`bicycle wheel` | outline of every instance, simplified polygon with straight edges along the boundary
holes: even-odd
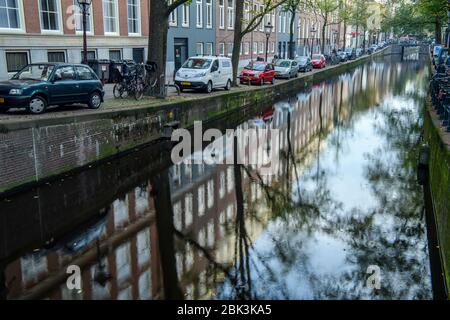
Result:
[[[123,87],[120,83],[116,83],[114,86],[113,91],[114,98],[120,98],[122,97]]]
[[[134,96],[135,100],[141,100],[143,98],[144,94],[144,88],[143,84],[137,84],[134,92]]]

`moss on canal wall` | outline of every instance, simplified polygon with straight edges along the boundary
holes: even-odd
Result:
[[[190,128],[195,121],[214,121],[223,117],[227,117],[234,113],[246,112],[250,113],[251,107],[244,111],[243,106],[253,105],[262,107],[271,105],[276,101],[297,93],[311,82],[322,81],[360,65],[376,56],[382,56],[386,50],[371,56],[367,56],[342,64],[334,66],[287,81],[278,82],[274,85],[248,90],[234,90],[207,96],[201,96],[197,99],[178,102],[163,101],[159,106],[140,107],[118,110],[108,110],[98,113],[86,113],[61,117],[41,117],[34,120],[7,122],[0,125],[0,195],[7,193],[50,178],[91,164],[131,150],[137,146],[149,143],[161,137],[166,122],[178,121],[183,128]]]
[[[424,130],[424,137],[430,147],[430,165],[429,170],[435,217],[442,261],[444,269],[447,288],[450,288],[450,146],[445,143],[444,132],[434,112],[427,109],[425,113]]]

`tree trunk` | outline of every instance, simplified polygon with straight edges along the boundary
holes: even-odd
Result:
[[[441,23],[439,19],[436,19],[435,22],[435,32],[436,44],[438,44],[440,45],[442,41],[441,27]]]
[[[234,87],[238,86],[237,83],[238,72],[240,57],[240,49],[243,35],[242,34],[242,25],[244,9],[244,0],[237,0],[236,3],[235,13],[234,30],[234,40],[232,56],[233,79],[232,83]],[[252,50],[254,48],[249,48]]]
[[[289,59],[293,59],[295,58],[295,54],[294,37],[295,30],[294,29],[295,20],[296,16],[296,12],[295,7],[291,12],[290,31],[289,50]]]
[[[328,17],[326,14],[324,18],[324,24],[323,22],[321,37],[322,41],[321,46],[321,53],[324,54],[325,54],[325,45],[326,39],[325,41],[325,36]]]
[[[343,27],[344,31],[343,42],[343,49],[345,49],[346,45],[346,35],[347,25],[346,21],[344,21],[344,25]]]
[[[167,48],[167,37],[169,25],[168,22],[168,8],[165,1],[159,0],[154,1],[150,1],[149,35],[148,52],[148,61],[156,63],[157,66],[156,75],[159,81],[161,74],[165,75],[166,70]],[[161,92],[161,88],[163,84],[158,81],[155,92],[157,93]]]
[[[169,174],[167,169],[162,172],[154,175],[151,179],[152,191],[156,214],[156,225],[158,233],[158,246],[160,254],[162,272],[163,276],[164,294],[166,299],[171,300],[180,300],[184,298],[180,288],[177,274],[175,253],[173,213],[171,201]]]

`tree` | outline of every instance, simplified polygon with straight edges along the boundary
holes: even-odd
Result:
[[[442,36],[441,32],[443,24],[447,21],[447,13],[449,9],[449,2],[446,0],[418,0],[416,3],[417,12],[423,22],[428,23],[434,25],[434,30],[436,42],[439,44],[441,43]]]
[[[289,59],[294,59],[295,55],[295,47],[294,43],[295,29],[295,21],[297,13],[301,6],[305,4],[306,0],[288,0],[283,6],[283,11],[291,13],[290,14],[290,35],[289,46],[288,55]]]
[[[346,46],[346,35],[347,27],[350,21],[350,13],[349,7],[347,1],[349,0],[340,0],[339,3],[339,9],[338,13],[339,21],[344,24],[343,25],[344,32],[343,43],[343,48],[347,47]]]
[[[152,0],[150,3],[149,30],[148,55],[148,60],[155,63],[158,69],[158,74],[154,75],[158,77],[161,72],[165,74],[166,69],[167,51],[167,37],[169,25],[169,16],[176,8],[186,3],[188,3],[192,0]],[[158,82],[155,92],[159,92],[163,83]]]
[[[355,0],[354,2],[353,0],[353,5],[350,11],[350,21],[355,27],[356,25],[356,47],[360,46],[359,45],[359,32],[360,28],[363,28],[364,32],[364,34],[367,27],[368,12],[367,7],[368,9],[367,1],[365,0]],[[365,33],[364,35],[364,40],[365,38]]]
[[[235,10],[234,33],[234,37],[232,57],[233,77],[233,86],[237,86],[237,76],[239,64],[239,59],[242,40],[245,35],[255,30],[260,24],[264,22],[264,17],[273,12],[277,8],[287,2],[289,0],[261,0],[261,4],[263,4],[263,9],[256,11],[252,8],[248,10],[246,19],[244,16],[244,0],[236,0]]]
[[[311,0],[311,4],[314,12],[321,17],[323,22],[321,30],[321,52],[324,53],[325,49],[325,44],[326,30],[327,26],[337,23],[333,16],[337,11],[340,5],[339,0]]]

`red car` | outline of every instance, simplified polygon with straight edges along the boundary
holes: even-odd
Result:
[[[241,72],[239,78],[241,84],[248,83],[262,85],[265,83],[269,82],[272,84],[274,83],[275,75],[275,69],[273,64],[264,62],[253,62],[246,66]]]
[[[318,69],[327,67],[326,66],[326,60],[324,56],[325,55],[319,54],[313,54],[312,57],[311,62],[314,68],[318,68]]]

